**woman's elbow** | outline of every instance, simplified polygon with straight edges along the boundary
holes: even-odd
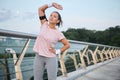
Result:
[[[41,12],[42,11],[42,7],[39,7],[38,10],[38,12]]]
[[[70,44],[68,42],[67,47],[67,49],[70,48]]]

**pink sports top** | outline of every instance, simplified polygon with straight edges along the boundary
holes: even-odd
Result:
[[[57,56],[53,53],[49,51],[50,46],[51,47],[54,47],[58,41],[59,41],[64,38],[65,38],[65,37],[62,32],[57,29],[52,29],[48,26],[48,22],[45,22],[41,27],[41,29],[39,35],[38,35],[34,45],[33,50],[39,54],[39,55],[47,57],[53,57]]]

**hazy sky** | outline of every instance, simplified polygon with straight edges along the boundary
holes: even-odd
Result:
[[[37,33],[39,32],[40,23],[39,20],[37,13],[38,9],[41,5],[53,2],[56,2],[62,5],[63,6],[63,10],[61,11],[54,8],[50,8],[46,10],[46,13],[47,17],[49,16],[52,11],[57,11],[61,14],[63,21],[63,27],[60,28],[61,31],[66,30],[69,28],[84,28],[94,30],[104,30],[108,28],[109,27],[113,27],[117,25],[120,25],[120,0],[0,0],[0,29],[5,29],[10,30],[23,32],[36,34]]]

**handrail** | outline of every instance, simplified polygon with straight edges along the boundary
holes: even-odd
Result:
[[[104,46],[112,48],[112,47],[117,48],[118,48],[120,47],[106,45],[94,43],[87,42],[81,41],[69,40],[70,42],[79,44],[88,45],[99,46],[104,47]]]
[[[33,34],[20,32],[8,30],[0,29],[0,36],[15,37],[20,38],[25,38],[36,39],[36,36],[38,35]]]
[[[32,34],[28,33],[20,32],[8,30],[0,29],[0,36],[5,36],[12,37],[23,38],[36,39],[37,35],[36,34]],[[81,41],[69,40],[68,41],[70,42],[79,44],[88,45],[100,46],[104,46],[112,48],[112,47],[116,48],[120,48],[118,47],[112,46],[100,44],[94,43],[85,42]]]

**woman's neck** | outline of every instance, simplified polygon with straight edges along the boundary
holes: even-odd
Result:
[[[52,29],[56,29],[55,24],[49,24],[49,27]]]

